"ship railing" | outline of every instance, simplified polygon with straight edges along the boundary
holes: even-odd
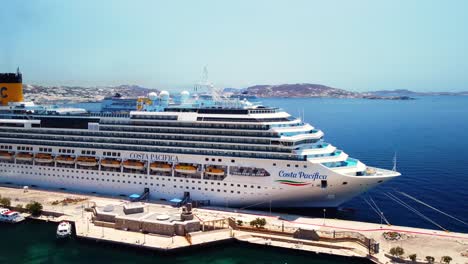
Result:
[[[130,117],[130,113],[126,112],[124,113],[106,112],[90,112],[89,115],[93,117],[103,117],[120,118],[128,118]]]

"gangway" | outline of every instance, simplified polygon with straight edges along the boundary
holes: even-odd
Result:
[[[144,188],[144,192],[141,195],[135,194],[130,195],[129,197],[132,202],[135,202],[144,200],[148,200],[150,191],[149,188]]]
[[[191,201],[190,197],[190,193],[188,192],[184,192],[184,196],[181,198],[183,199],[175,198],[172,199],[169,201],[175,203],[177,207],[179,207]]]

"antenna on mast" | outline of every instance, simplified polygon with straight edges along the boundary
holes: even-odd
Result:
[[[392,170],[395,171],[396,171],[397,165],[397,155],[396,151],[395,151],[393,159],[393,166]]]

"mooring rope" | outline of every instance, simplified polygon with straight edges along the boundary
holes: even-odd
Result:
[[[446,229],[420,212],[403,201],[394,195],[388,192],[383,194],[385,195],[394,201],[423,218],[424,219],[428,221],[442,229],[442,230],[447,231],[447,229]]]
[[[418,199],[406,193],[400,191],[396,191],[399,193],[413,200],[430,208],[440,213],[457,221],[466,225],[468,225],[467,223],[460,219],[454,216],[448,214],[426,203],[425,203]]]
[[[389,225],[390,225],[389,221],[387,219],[384,215],[383,212],[378,206],[372,197],[369,194],[369,198],[372,203],[373,203],[380,213],[381,216],[385,222]]]

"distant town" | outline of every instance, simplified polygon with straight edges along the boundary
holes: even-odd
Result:
[[[444,95],[451,96],[467,96],[468,92],[430,92],[424,93],[405,90],[387,90],[359,93],[317,84],[306,84],[259,85],[241,89],[233,88],[224,88],[223,93],[227,95],[239,95],[263,98],[357,98],[379,100],[412,100],[418,96]],[[93,102],[100,101],[107,97],[118,95],[123,98],[136,98],[140,96],[145,96],[152,91],[158,91],[158,89],[147,88],[136,85],[105,86],[95,87],[65,86],[46,86],[26,84],[23,87],[26,100],[35,102],[38,104],[57,104],[72,103]]]

